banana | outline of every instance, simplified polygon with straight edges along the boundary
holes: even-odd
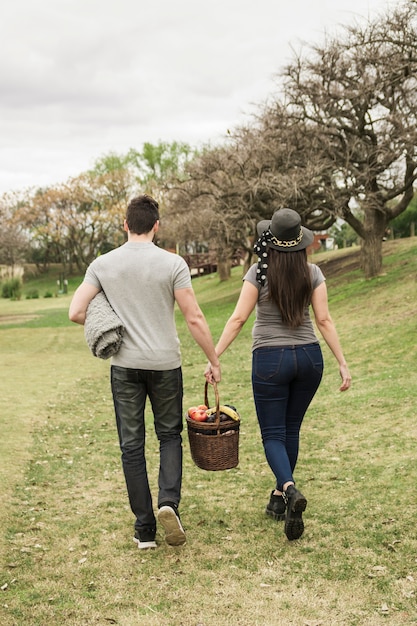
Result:
[[[236,421],[240,421],[240,416],[238,412],[227,405],[220,405],[219,408],[219,412],[224,414],[228,416],[232,419]],[[206,412],[208,417],[216,413],[216,407],[213,407],[208,409],[207,410]]]

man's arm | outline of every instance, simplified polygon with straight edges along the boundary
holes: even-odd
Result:
[[[194,339],[204,352],[210,363],[213,376],[215,382],[220,382],[221,378],[220,367],[220,363],[217,355],[215,349],[211,333],[204,315],[199,306],[192,288],[177,289],[174,293],[175,299],[185,319],[191,334]]]
[[[88,306],[93,298],[99,293],[100,289],[84,281],[77,289],[74,294],[69,309],[69,319],[73,322],[84,325]]]

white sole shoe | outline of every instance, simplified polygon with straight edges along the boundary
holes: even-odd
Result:
[[[165,531],[165,539],[166,543],[172,546],[178,546],[183,545],[186,541],[185,533],[179,518],[172,507],[168,506],[162,506],[159,510],[157,516],[158,521],[163,527]]]
[[[139,550],[140,549],[152,549],[157,548],[157,545],[155,541],[141,541],[135,537],[133,539],[136,544],[137,544]]]

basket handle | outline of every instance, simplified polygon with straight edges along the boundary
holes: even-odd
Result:
[[[213,384],[215,396],[216,408],[216,420],[215,424],[216,428],[218,428],[220,423],[220,405],[218,389],[217,384],[215,381]],[[209,407],[208,394],[208,383],[206,380],[205,384],[204,397],[206,406]]]

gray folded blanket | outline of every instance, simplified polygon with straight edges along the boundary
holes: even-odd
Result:
[[[106,359],[116,354],[119,350],[122,342],[125,329],[121,321],[109,303],[105,294],[102,290],[92,299],[87,309],[84,327],[84,333],[86,341],[93,355],[99,358]]]

